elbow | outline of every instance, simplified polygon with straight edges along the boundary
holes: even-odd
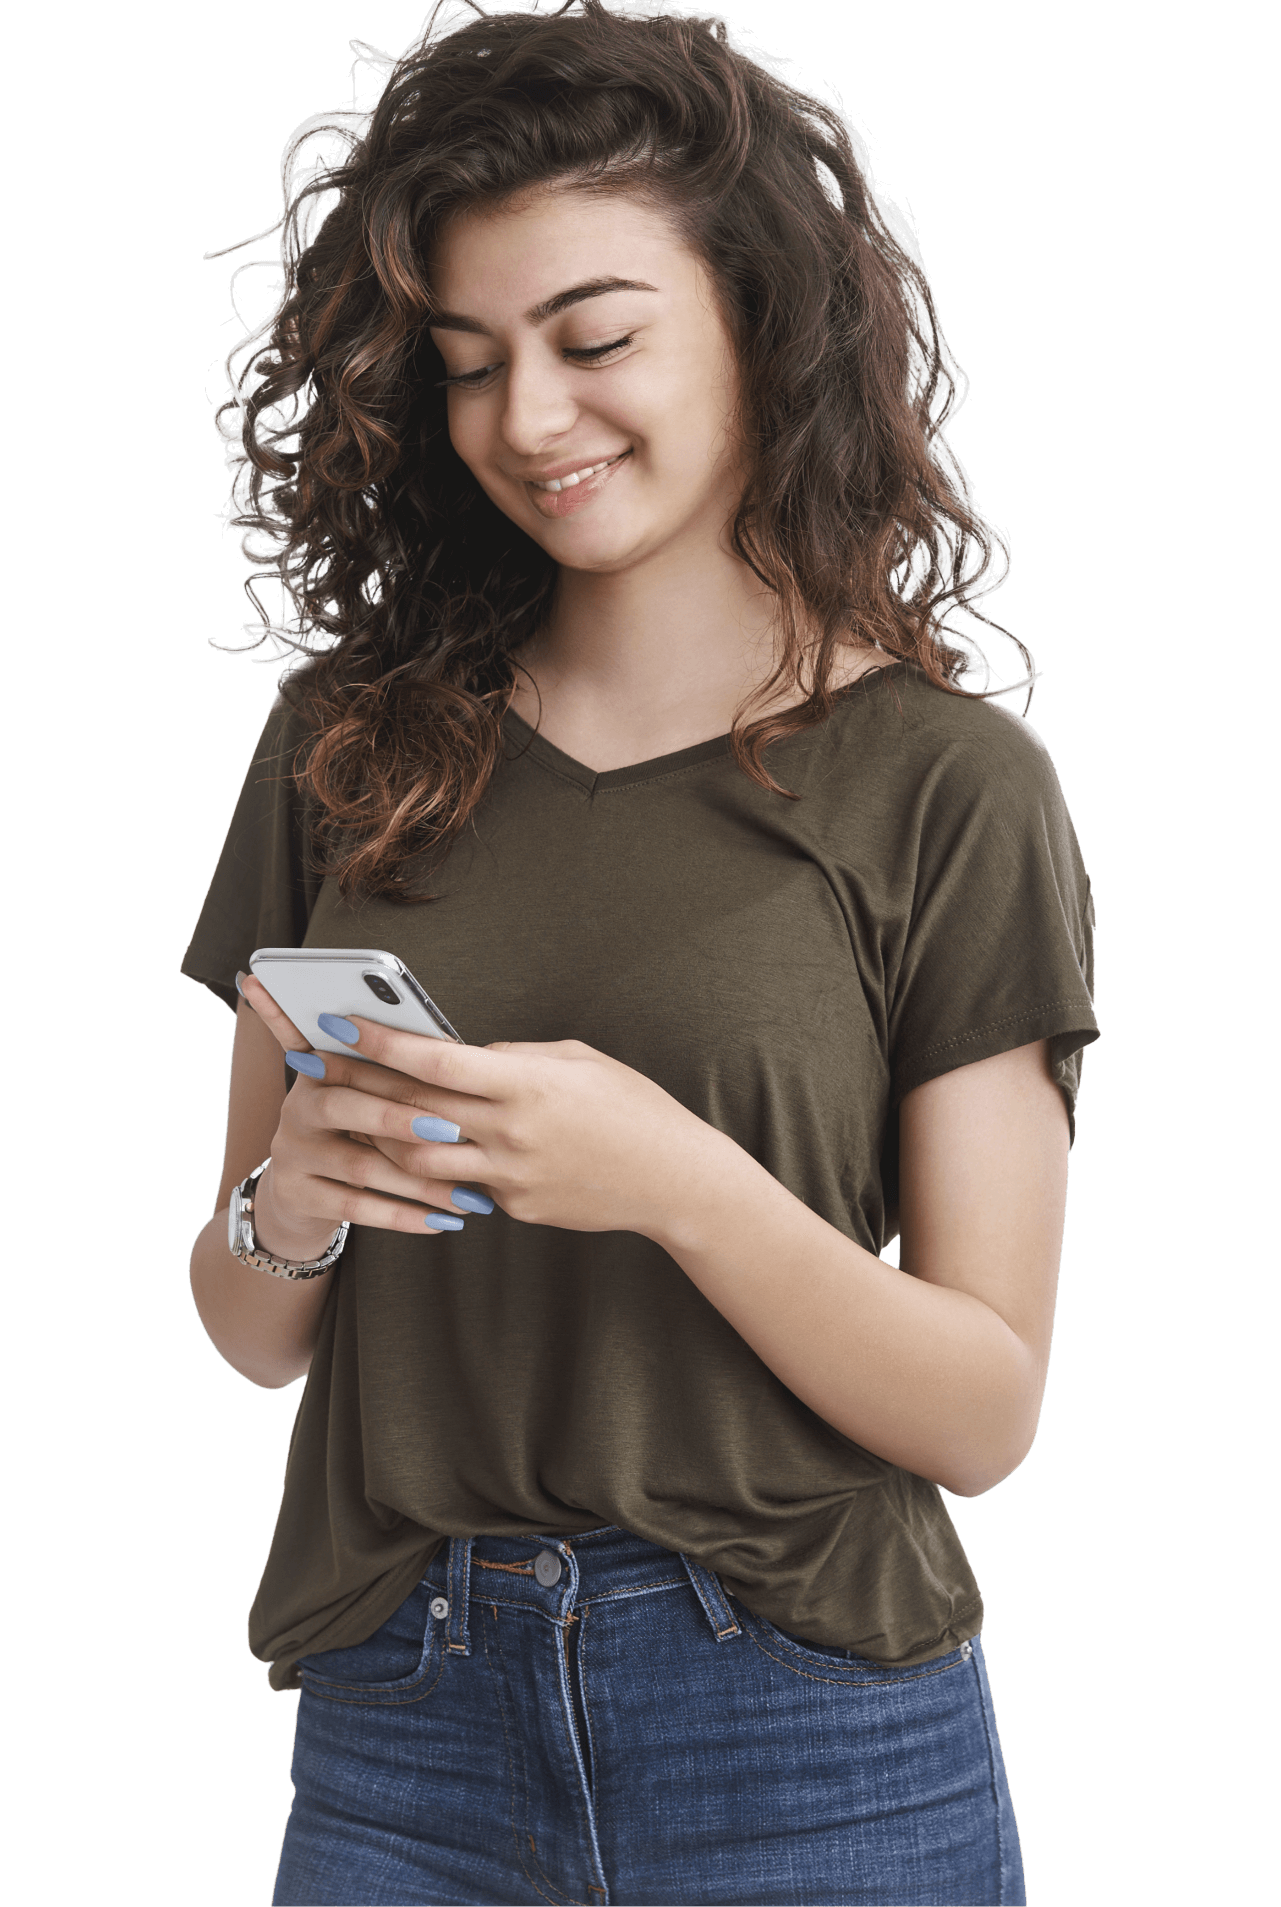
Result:
[[[976,1480],[963,1484],[958,1481],[943,1483],[941,1487],[946,1488],[950,1495],[967,1498],[973,1498],[984,1494],[1004,1478],[996,1477],[991,1480]]]
[[[238,1361],[223,1354],[226,1360],[243,1376],[259,1388],[272,1389],[282,1389],[306,1376],[310,1362],[288,1366],[278,1363],[270,1365]]]
[[[934,1479],[952,1495],[971,1498],[981,1496],[1003,1481],[1020,1466],[1030,1445],[1012,1454],[992,1455],[986,1462],[969,1464],[959,1467],[946,1476],[939,1476]]]
[[[1045,1400],[1045,1372],[1025,1364],[1018,1383],[988,1396],[970,1419],[970,1425],[983,1420],[987,1427],[987,1437],[958,1441],[949,1452],[948,1475],[938,1471],[938,1485],[953,1497],[984,1497],[1026,1463],[1041,1426],[1041,1406]]]
[[[276,1371],[255,1377],[250,1377],[250,1383],[255,1384],[259,1390],[288,1390],[291,1384],[301,1383],[307,1376],[307,1369],[297,1369],[293,1367],[287,1371]],[[242,1371],[242,1377],[248,1377],[248,1371]]]

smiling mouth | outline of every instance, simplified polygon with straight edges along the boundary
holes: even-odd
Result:
[[[580,469],[560,478],[543,481],[527,480],[532,488],[547,493],[558,493],[566,489],[572,488],[618,463],[630,453],[630,449],[615,457]]]

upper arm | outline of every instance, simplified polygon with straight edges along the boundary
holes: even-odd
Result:
[[[215,1212],[227,1205],[232,1190],[269,1155],[287,1090],[287,1075],[278,1041],[245,1001],[238,1004],[233,1056],[227,1134],[222,1177]]]
[[[1034,1355],[1043,1382],[1049,1354],[1065,1206],[1069,1136],[1066,1106],[1050,1071],[1047,1042],[1042,1040],[953,1070],[910,1091],[900,1105],[902,1269],[925,1281],[964,1290],[993,1309]]]

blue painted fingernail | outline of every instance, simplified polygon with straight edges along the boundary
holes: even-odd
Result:
[[[472,1214],[485,1215],[492,1213],[494,1209],[494,1201],[483,1193],[467,1188],[455,1187],[451,1192],[451,1202],[461,1210]]]
[[[425,1225],[429,1230],[449,1232],[455,1232],[463,1229],[465,1221],[460,1217],[437,1212],[433,1212],[425,1218]]]
[[[245,970],[238,970],[235,975],[235,985],[238,993],[242,998],[245,997],[242,983],[246,976]]]
[[[323,1079],[325,1075],[324,1061],[317,1054],[305,1052],[285,1052],[285,1064],[297,1072],[316,1079]]]
[[[320,1013],[318,1017],[318,1027],[329,1037],[336,1038],[345,1044],[352,1045],[358,1043],[360,1036],[359,1029],[349,1019],[329,1013]]]
[[[460,1128],[452,1122],[432,1115],[421,1115],[414,1118],[411,1123],[411,1129],[418,1138],[427,1141],[443,1143],[458,1143],[461,1138]]]

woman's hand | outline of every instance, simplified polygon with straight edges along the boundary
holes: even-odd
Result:
[[[521,1221],[583,1231],[633,1230],[661,1240],[680,1201],[693,1195],[729,1141],[638,1072],[576,1041],[466,1047],[388,1028],[363,1018],[330,1020],[325,1030],[360,1051],[360,1060],[328,1054],[310,1056],[324,1077],[301,1077],[287,1097],[273,1156],[272,1206],[294,1225],[311,1224],[313,1239],[342,1219],[412,1232],[435,1225],[432,1208],[477,1210],[457,1181],[462,1176]],[[306,1052],[305,1043],[257,981],[245,980],[244,994],[289,1053]]]
[[[291,1260],[319,1256],[341,1221],[418,1234],[462,1229],[464,1212],[485,1215],[493,1203],[484,1193],[457,1184],[456,1148],[446,1143],[457,1129],[426,1114],[419,1083],[384,1069],[315,1053],[256,977],[241,976],[241,995],[277,1041],[298,1078],[286,1096],[271,1147],[271,1165],[259,1183],[255,1204],[255,1231],[265,1248]],[[425,1129],[442,1142],[428,1149],[419,1139]],[[424,1167],[428,1150],[440,1164],[439,1176]]]

